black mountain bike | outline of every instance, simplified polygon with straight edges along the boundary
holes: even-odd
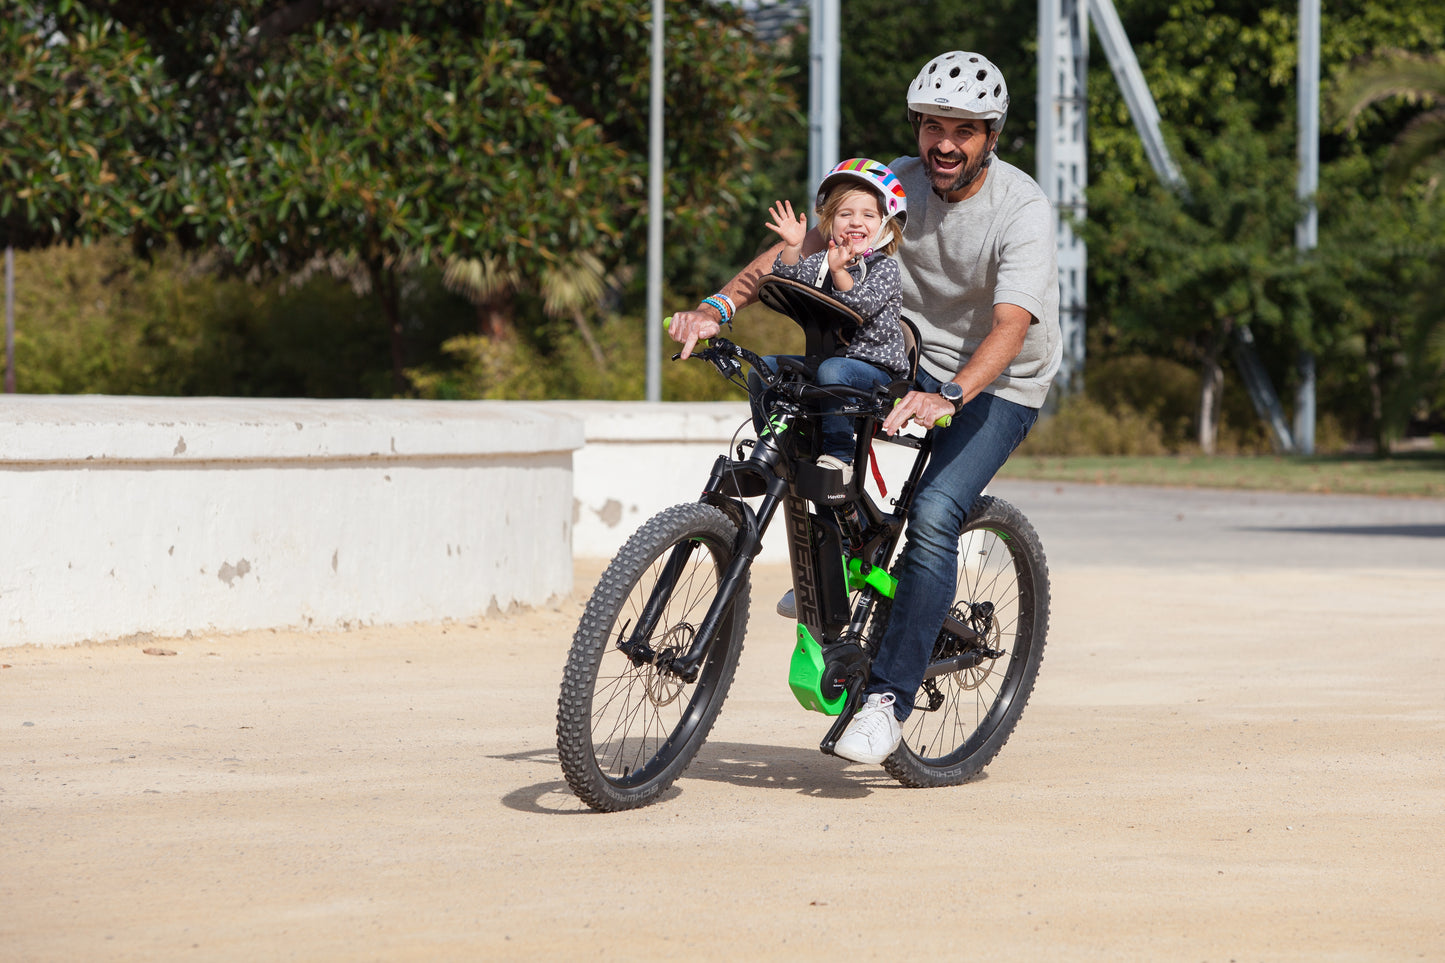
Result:
[[[573,638],[559,697],[557,732],[559,760],[569,786],[590,808],[621,811],[652,803],[683,773],[707,738],[734,678],[748,622],[751,565],[772,522],[781,514],[789,543],[798,629],[787,683],[802,706],[836,717],[819,748],[829,754],[862,701],[871,656],[888,620],[897,582],[889,572],[932,444],[932,434],[887,436],[877,430],[912,379],[867,392],[815,383],[817,364],[843,349],[861,318],[818,290],[780,278],[767,278],[758,293],[764,303],[799,322],[806,336],[803,360],[780,359],[776,372],[750,351],[719,336],[694,353],[733,382],[744,384],[765,415],[757,440],[745,439],[716,460],[698,501],[662,510],[629,538],[597,583]],[[1050,599],[1047,565],[1037,534],[1018,508],[986,494],[973,505],[961,541],[956,600],[942,627],[899,748],[882,764],[888,773],[910,788],[955,785],[976,776],[1006,744],[1033,689],[1045,645]],[[871,443],[877,441],[917,449],[907,480],[886,509],[862,485]],[[824,408],[854,419],[858,471],[846,486],[842,472],[817,466]],[[911,361],[916,372],[917,332],[905,321]]]

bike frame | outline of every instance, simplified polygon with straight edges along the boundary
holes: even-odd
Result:
[[[748,457],[738,457],[718,456],[699,500],[727,513],[738,531],[732,560],[722,575],[716,596],[685,650],[655,650],[649,642],[682,566],[696,546],[689,544],[675,546],[636,623],[617,646],[637,664],[650,663],[688,683],[693,683],[779,510],[785,520],[798,623],[790,685],[803,706],[839,717],[821,744],[829,752],[857,708],[869,673],[864,633],[880,599],[892,599],[896,583],[887,571],[900,541],[917,485],[932,451],[932,436],[882,435],[878,429],[892,397],[885,388],[870,394],[841,386],[818,386],[796,370],[771,373],[757,356],[722,338],[700,353],[726,374],[737,375],[736,357],[748,362],[762,383],[752,391],[754,405],[765,390],[777,397],[764,414],[765,426]],[[879,507],[863,486],[874,439],[914,449],[917,454],[890,512]],[[824,403],[853,398],[827,413],[854,418],[856,471],[850,485],[844,486],[841,472],[815,466]],[[980,634],[950,614],[943,630],[965,643],[980,638]],[[954,659],[930,668],[930,676],[964,667]],[[850,532],[838,518],[857,518]],[[756,509],[745,499],[758,498]]]

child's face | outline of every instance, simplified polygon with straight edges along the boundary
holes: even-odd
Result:
[[[877,235],[882,222],[881,206],[878,199],[872,192],[861,189],[849,189],[841,197],[830,227],[830,236],[841,247],[848,246],[850,242],[866,244],[871,242]]]

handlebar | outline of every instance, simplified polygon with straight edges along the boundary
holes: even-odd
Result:
[[[748,364],[768,388],[787,394],[792,400],[803,402],[852,398],[872,408],[876,417],[883,419],[901,400],[888,394],[882,385],[869,391],[841,384],[824,386],[785,380],[781,371],[774,371],[755,353],[725,338],[717,337],[711,339],[702,339],[697,342],[699,349],[692,356],[713,364],[724,377],[731,379],[740,372],[738,359]],[[943,428],[951,425],[952,415],[945,415],[937,420],[932,427]],[[664,330],[670,330],[673,318],[669,315],[663,319]]]

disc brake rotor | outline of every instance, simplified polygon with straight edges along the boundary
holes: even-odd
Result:
[[[997,657],[986,659],[979,664],[960,671],[955,676],[960,687],[965,690],[975,690],[991,676]],[[1000,652],[1001,630],[997,619],[990,619],[986,624],[978,643],[986,649],[995,652]]]
[[[677,676],[654,665],[648,666],[646,682],[646,693],[653,705],[660,708],[669,705],[679,697],[687,683]],[[659,651],[660,655],[674,656],[678,653],[687,651],[694,635],[694,628],[686,623],[680,623],[670,629],[660,641]]]

